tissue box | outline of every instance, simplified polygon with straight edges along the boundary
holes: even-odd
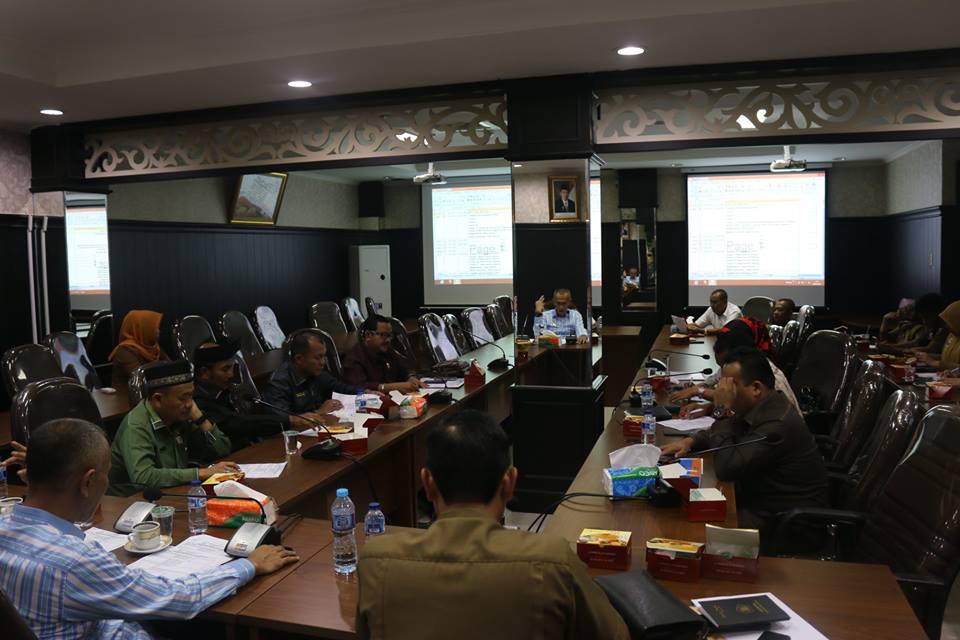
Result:
[[[561,346],[562,342],[562,338],[558,336],[539,336],[537,339],[537,345],[541,347],[557,347]]]
[[[486,379],[486,370],[474,359],[471,361],[468,369],[464,376],[464,382],[465,386],[479,386],[484,384]]]
[[[646,496],[659,477],[659,470],[655,467],[630,467],[617,469],[603,469],[603,486],[606,494],[616,496]]]
[[[725,497],[719,489],[712,488],[708,489],[690,489],[689,498],[685,503],[688,521],[695,522],[725,521],[727,505]]]
[[[680,345],[689,344],[690,340],[689,334],[674,333],[669,336],[669,340],[670,344],[675,345]]]
[[[696,581],[700,578],[703,543],[685,541],[662,538],[654,538],[646,542],[646,568],[649,574],[656,578],[689,582]]]
[[[681,458],[677,462],[660,467],[661,477],[680,494],[684,502],[689,501],[689,493],[691,489],[699,488],[703,469],[703,458]]]
[[[577,554],[589,567],[601,569],[620,570],[625,570],[629,569],[632,557],[631,532],[596,529],[583,529],[578,539],[577,546]]]
[[[365,425],[360,427],[354,427],[351,431],[344,433],[335,433],[334,436],[341,444],[342,452],[352,455],[364,454],[368,452],[369,431]],[[317,437],[318,440],[324,440],[332,437],[325,431],[320,431]]]
[[[273,499],[247,486],[234,481],[226,481],[214,487],[214,494],[218,499],[207,501],[207,510],[208,522],[210,526],[230,528],[239,528],[244,522],[260,522],[262,516],[266,515],[266,524],[273,524],[276,520],[277,508]],[[258,502],[263,507],[262,511],[251,500]],[[243,498],[234,500],[228,498]]]
[[[759,556],[759,531],[755,529],[730,529],[707,524],[706,529],[706,544],[702,559],[702,576],[708,578],[745,582],[755,582],[758,574]]]
[[[400,417],[404,419],[418,418],[424,414],[428,403],[425,397],[409,397],[399,409]]]

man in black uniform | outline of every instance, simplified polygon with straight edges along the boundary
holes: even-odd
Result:
[[[235,358],[240,342],[231,340],[220,343],[209,342],[198,347],[194,353],[195,381],[194,400],[200,410],[214,422],[229,437],[235,451],[255,442],[260,438],[279,434],[285,427],[286,422],[273,415],[259,415],[251,410],[249,403],[245,402],[234,381]]]

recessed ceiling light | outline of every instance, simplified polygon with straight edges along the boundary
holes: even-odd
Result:
[[[520,168],[523,166],[522,163],[514,163],[513,166],[515,168]]]
[[[312,82],[304,80],[292,80],[287,83],[289,87],[296,88],[308,88],[312,86]]]
[[[643,54],[645,51],[643,47],[635,46],[625,46],[618,49],[617,53],[622,56],[634,56]]]
[[[669,166],[676,168],[676,167],[680,167],[683,165],[680,163],[671,163],[671,165]]]
[[[835,161],[846,161],[846,157],[841,156],[841,157],[834,158]]]
[[[40,110],[40,113],[44,115],[55,116],[63,116],[63,111],[58,109],[50,108],[45,108]]]

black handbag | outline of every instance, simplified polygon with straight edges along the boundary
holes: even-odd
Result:
[[[595,577],[595,581],[606,594],[611,603],[625,621],[633,640],[701,640],[708,632],[707,622],[660,585],[644,569]]]

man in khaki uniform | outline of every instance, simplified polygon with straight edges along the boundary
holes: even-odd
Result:
[[[359,555],[358,637],[395,640],[454,639],[530,640],[544,638],[627,640],[629,636],[625,623],[593,581],[567,541],[557,537],[504,529],[498,524],[516,485],[517,469],[509,464],[508,438],[492,417],[475,411],[462,411],[447,419],[427,437],[427,466],[420,473],[427,496],[435,506],[440,519],[428,530],[391,533],[367,540]]]

